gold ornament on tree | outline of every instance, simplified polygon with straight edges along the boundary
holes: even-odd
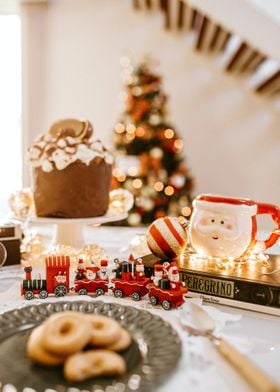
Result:
[[[146,255],[150,254],[150,250],[147,244],[146,234],[139,233],[133,237],[129,244],[131,251],[131,252],[137,256],[142,257]]]
[[[119,214],[127,212],[133,207],[134,202],[134,198],[131,192],[128,191],[123,189],[117,189],[110,192],[110,197],[109,212],[113,214]]]
[[[10,195],[8,202],[10,208],[15,218],[22,220],[23,220],[27,219],[29,215],[33,212],[34,208],[34,205],[33,194],[30,188],[25,188],[23,189],[15,192]]]
[[[85,246],[79,251],[79,256],[82,257],[86,265],[90,265],[93,262],[97,264],[99,264],[101,260],[108,259],[108,255],[107,257],[105,250],[103,248],[96,244],[89,244]]]
[[[44,256],[45,248],[42,237],[37,234],[30,237],[30,236],[24,238],[21,244],[21,260],[22,264],[27,266],[29,265],[33,265],[41,261]]]
[[[49,249],[44,256],[45,258],[47,255],[58,256],[69,256],[70,258],[71,265],[76,265],[79,256],[78,251],[78,250],[68,245],[58,244]]]
[[[21,243],[21,261],[24,265],[33,264],[39,261],[41,255],[45,248],[42,241],[41,236],[32,234],[28,229],[29,218],[34,212],[34,203],[33,194],[30,188],[25,188],[11,194],[8,200],[8,203],[14,217],[22,221],[22,228],[24,235],[24,237]]]

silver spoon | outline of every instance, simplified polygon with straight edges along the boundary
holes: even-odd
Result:
[[[215,328],[215,322],[205,310],[200,306],[194,303],[191,303],[193,321],[196,327],[194,328],[184,324],[182,326],[190,335],[201,336],[205,336],[210,339],[214,346],[223,357],[236,368],[241,375],[253,386],[255,391],[264,392],[275,392],[280,391],[279,387],[259,368],[254,364],[245,356],[242,354],[226,341],[223,339],[214,335],[213,332]]]

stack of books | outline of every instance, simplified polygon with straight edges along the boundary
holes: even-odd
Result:
[[[199,259],[186,254],[177,261],[180,273],[181,281],[185,282],[188,289],[188,296],[193,297],[199,297],[208,302],[227,305],[261,312],[276,315],[280,315],[280,256],[270,255],[265,259],[261,261],[250,261],[242,263],[227,263],[217,262],[213,260],[209,261]],[[154,255],[148,255],[143,258],[147,274],[153,275],[153,265],[162,261]]]

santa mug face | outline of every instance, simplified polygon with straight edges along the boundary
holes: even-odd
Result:
[[[190,242],[195,251],[202,256],[206,256],[222,258],[239,258],[247,254],[253,247],[257,241],[256,238],[257,229],[256,222],[256,215],[263,213],[270,214],[276,223],[278,228],[280,224],[280,215],[278,207],[269,204],[259,203],[246,199],[238,199],[218,196],[204,195],[200,195],[193,203],[193,213],[191,218],[189,230]],[[268,240],[259,244],[263,250],[275,243],[279,236],[272,233]]]

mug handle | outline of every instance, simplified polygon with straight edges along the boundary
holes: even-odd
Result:
[[[256,203],[258,208],[257,209],[257,214],[267,214],[271,215],[272,219],[276,223],[277,227],[271,234],[269,238],[267,240],[263,241],[258,241],[258,242],[263,248],[264,249],[270,248],[277,241],[280,236],[280,210],[278,206],[270,204],[262,203]]]

